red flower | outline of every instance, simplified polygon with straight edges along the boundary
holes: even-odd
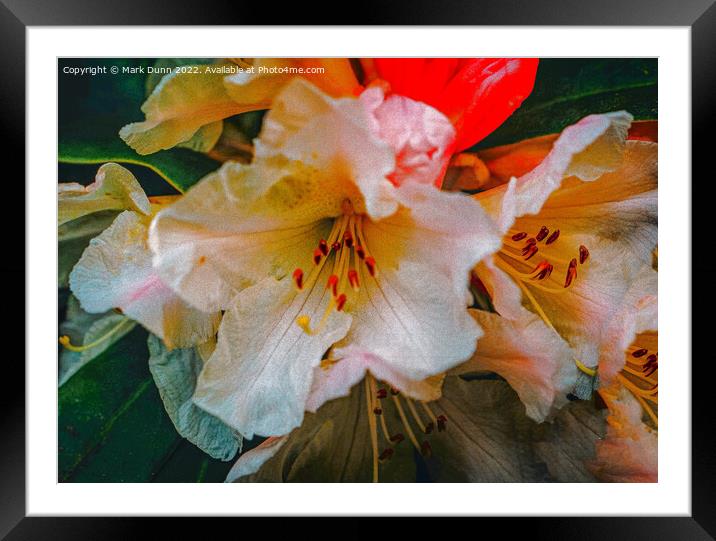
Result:
[[[391,91],[428,104],[439,110],[449,118],[457,130],[457,151],[463,150],[475,144],[497,128],[517,109],[533,89],[539,59],[521,58],[433,59],[417,59],[377,59],[362,61],[368,80],[379,78],[389,83]]]

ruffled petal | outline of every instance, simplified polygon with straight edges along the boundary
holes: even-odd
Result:
[[[336,58],[284,59],[258,58],[252,60],[251,66],[245,66],[246,70],[224,78],[224,82],[227,92],[237,103],[247,106],[254,104],[262,104],[264,108],[269,108],[272,100],[285,84],[295,77],[300,77],[310,81],[331,96],[336,97],[357,95],[361,88],[351,67],[349,60]],[[304,70],[301,74],[294,73],[297,70]],[[315,69],[316,73],[306,73]]]
[[[641,421],[642,412],[641,407],[635,398],[625,389],[616,390],[613,388],[604,392],[600,392],[609,407],[610,414],[607,420],[608,425],[606,439],[597,443],[596,457],[588,463],[589,470],[599,479],[608,482],[633,482],[650,483],[658,481],[658,434]]]
[[[480,261],[498,249],[501,243],[501,235],[494,223],[478,204],[463,194],[442,192],[431,186],[408,184],[397,189],[397,196],[403,207],[400,211],[386,219],[365,224],[365,237],[367,245],[381,268],[399,268],[405,260],[426,263],[449,278],[456,294],[465,296],[470,270]]]
[[[153,333],[163,338],[168,347],[184,347],[205,341],[215,333],[219,318],[218,314],[200,312],[179,299],[161,280],[152,268],[151,255],[147,245],[147,227],[144,220],[136,212],[126,211],[119,215],[108,229],[92,240],[70,275],[70,287],[85,311],[98,314],[117,307],[127,316],[139,322]]]
[[[480,265],[475,271],[491,293],[497,311],[507,317],[519,311],[515,306],[508,306],[516,300],[515,284],[522,290],[524,306],[538,314],[575,348],[576,357],[588,367],[595,367],[598,361],[600,344],[604,338],[607,323],[612,321],[623,304],[627,291],[643,266],[651,263],[652,253],[657,241],[657,144],[637,141],[627,143],[622,167],[590,183],[569,177],[546,201],[537,215],[519,217],[504,240],[505,245],[493,259],[494,266]],[[543,227],[547,231],[536,244],[537,251],[528,262],[519,251],[522,245],[511,240],[512,234],[523,234],[534,239]],[[552,264],[551,274],[540,280],[534,279],[533,273],[543,261]],[[569,278],[571,265],[575,274]],[[511,280],[504,280],[504,274],[508,274]]]
[[[195,406],[191,400],[202,364],[201,358],[194,348],[167,350],[156,336],[150,335],[147,344],[150,352],[149,367],[165,408],[179,434],[214,458],[227,461],[233,458],[241,446],[241,437],[219,420]]]
[[[131,172],[125,168],[115,163],[106,163],[100,167],[92,184],[86,186],[76,183],[59,183],[58,188],[58,226],[89,214],[107,210],[133,210],[146,215],[150,214],[151,206],[149,201],[139,183]]]
[[[349,395],[352,387],[359,383],[369,373],[378,380],[386,382],[406,395],[416,400],[431,401],[440,398],[444,375],[442,374],[418,381],[408,379],[399,372],[394,370],[380,359],[358,347],[348,346],[343,350],[343,356],[339,361],[331,360],[314,370],[314,376],[312,388],[306,406],[306,411],[315,412],[325,403],[337,398]]]
[[[527,415],[538,422],[544,421],[554,409],[561,407],[566,401],[566,395],[571,389],[576,381],[577,371],[570,348],[558,334],[548,327],[536,316],[523,309],[524,313],[520,321],[512,321],[493,313],[476,310],[469,311],[483,330],[483,336],[478,340],[476,352],[470,360],[455,369],[455,373],[465,373],[475,371],[489,371],[494,372],[505,378],[515,390],[526,407]]]
[[[374,129],[381,139],[390,145],[396,156],[396,167],[389,177],[396,186],[408,183],[430,184],[440,187],[449,160],[454,149],[455,131],[450,122],[442,113],[423,103],[401,96],[395,95],[385,98],[381,89],[376,87],[365,90],[359,98],[375,119]]]
[[[270,275],[280,278],[300,267],[311,265],[311,256],[320,239],[328,236],[333,221],[324,218],[340,211],[319,197],[321,187],[315,171],[294,163],[284,167],[257,169],[250,166],[227,162],[216,172],[204,178],[176,203],[158,213],[153,222],[149,233],[150,245],[154,254],[154,265],[162,280],[194,306],[207,311],[227,308],[236,293]]]
[[[263,108],[264,103],[240,104],[234,101],[226,91],[223,82],[226,75],[225,70],[232,65],[225,63],[213,65],[186,66],[165,76],[154,89],[141,108],[146,117],[144,121],[132,123],[125,126],[119,132],[120,137],[138,153],[144,155],[171,148],[176,145],[190,140],[201,127],[243,112]],[[199,69],[199,73],[194,73],[193,68]]]
[[[295,79],[275,98],[271,111],[265,117],[260,137],[256,142],[255,154],[258,160],[264,160],[280,156],[292,160],[297,160],[326,174],[322,187],[326,192],[323,198],[334,197],[336,206],[347,198],[352,200],[357,212],[366,211],[373,219],[391,215],[398,208],[394,196],[394,186],[386,177],[395,170],[395,155],[389,145],[380,139],[374,128],[374,121],[361,101],[354,99],[333,99],[305,80]]]
[[[537,214],[547,199],[561,184],[564,178],[574,176],[585,181],[595,180],[604,174],[617,168],[621,163],[627,134],[632,118],[630,114],[622,111],[600,115],[590,115],[564,130],[554,144],[551,151],[537,167],[518,179],[512,179],[509,183],[479,194],[475,196],[498,222],[501,229],[506,232],[513,223],[515,218],[529,214]]]
[[[467,312],[464,296],[456,294],[450,281],[436,269],[425,264],[403,261],[399,269],[381,268],[375,280],[367,276],[361,280],[360,289],[355,300],[350,301],[346,308],[355,319],[347,338],[335,347],[331,357],[340,363],[347,359],[353,362],[367,364],[371,372],[385,377],[393,372],[408,380],[418,381],[445,371],[465,360],[473,353],[476,339],[481,335],[480,329]]]
[[[225,480],[226,483],[232,483],[243,477],[254,474],[260,470],[264,463],[275,455],[287,441],[287,436],[281,436],[279,437],[269,437],[256,447],[242,454],[229,471]]]
[[[622,306],[611,320],[607,328],[600,351],[599,368],[600,380],[608,385],[616,374],[624,367],[626,350],[634,341],[638,334],[647,331],[654,331],[658,329],[657,303],[658,273],[647,264],[641,271],[626,293]]]
[[[323,278],[318,278],[316,286],[297,293],[290,279],[280,281],[270,278],[244,290],[239,294],[223,317],[216,348],[201,374],[193,401],[200,407],[218,417],[250,440],[254,435],[275,436],[286,434],[301,423],[313,376],[313,369],[320,363],[322,355],[333,344],[345,336],[351,323],[351,317],[344,312],[333,311],[323,318],[331,300],[330,292],[322,287],[329,273],[326,265]],[[310,336],[297,323],[297,317],[310,316],[312,322],[317,322]]]

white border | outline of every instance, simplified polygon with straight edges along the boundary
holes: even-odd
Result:
[[[27,34],[27,172],[27,267],[28,271],[27,350],[27,513],[32,516],[51,514],[102,515],[194,514],[199,515],[272,514],[357,514],[594,515],[599,514],[690,515],[690,358],[690,28],[559,28],[540,27],[362,28],[112,27],[52,28],[30,27]],[[659,57],[659,98],[660,136],[660,190],[659,221],[661,332],[661,376],[659,484],[614,485],[604,484],[461,484],[367,485],[177,484],[69,484],[56,482],[56,383],[53,363],[56,356],[56,214],[56,58],[72,56],[157,57],[289,56],[584,56]]]

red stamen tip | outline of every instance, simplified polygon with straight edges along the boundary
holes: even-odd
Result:
[[[541,241],[546,238],[549,233],[549,229],[545,226],[542,226],[537,235],[536,234],[536,239],[537,241]]]
[[[338,311],[342,311],[346,303],[347,299],[346,295],[343,293],[338,296],[338,297],[336,301],[336,310]]]
[[[353,248],[353,237],[350,231],[346,231],[344,234],[344,241],[345,245],[349,248]]]
[[[638,358],[642,357],[648,353],[648,350],[644,348],[642,348],[633,352],[632,355],[633,357]]]
[[[369,272],[372,277],[375,277],[376,273],[376,264],[375,260],[371,255],[364,260],[367,268]]]
[[[387,397],[387,390],[383,388],[382,388],[377,391],[377,398],[379,399],[383,399]]]
[[[522,240],[527,237],[527,233],[525,232],[521,232],[512,236],[511,239],[514,241],[518,241]]]
[[[373,409],[373,413],[376,415],[381,415],[382,413],[382,409],[380,407],[376,407]]]
[[[315,248],[313,255],[313,260],[315,265],[318,265],[320,262],[323,254],[319,248]]]
[[[580,264],[584,264],[585,262],[588,258],[590,254],[588,250],[585,246],[581,245],[579,247],[579,260]]]
[[[339,251],[341,247],[341,244],[337,241],[332,244],[331,249],[335,252]]]
[[[564,288],[569,287],[577,276],[577,260],[573,258],[570,262],[565,280]]]
[[[428,458],[432,456],[432,449],[428,441],[423,441],[421,444],[421,453],[424,457],[428,457]]]
[[[326,289],[330,289],[334,298],[335,296],[336,298],[337,294],[338,276],[334,274],[332,274],[329,278],[327,282]]]
[[[390,441],[393,443],[398,444],[404,440],[405,438],[403,434],[401,433],[396,433],[390,437]]]
[[[294,271],[292,276],[297,288],[300,290],[303,288],[303,280],[304,274],[301,268],[296,268]]]
[[[393,456],[394,452],[395,451],[391,448],[386,448],[386,449],[382,451],[378,458],[379,461],[383,461],[388,460]]]
[[[357,245],[355,249],[356,251],[356,253],[361,260],[363,260],[365,257],[365,251],[362,245]]]
[[[560,234],[560,230],[558,229],[553,232],[545,242],[547,245],[551,244],[557,240]]]
[[[327,256],[329,251],[327,242],[324,238],[319,241],[319,245],[318,247],[323,256]]]
[[[348,275],[349,282],[352,288],[357,291],[359,288],[359,278],[356,269],[353,269],[349,270]]]

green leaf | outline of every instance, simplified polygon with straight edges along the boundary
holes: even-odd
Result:
[[[118,134],[120,128],[128,123],[144,119],[141,106],[145,98],[146,73],[120,73],[114,76],[110,73],[81,77],[62,74],[63,65],[80,66],[97,66],[145,69],[154,62],[150,59],[102,59],[80,60],[60,60],[60,84],[59,143],[58,156],[59,162],[85,164],[111,162],[137,164],[150,168],[178,190],[184,192],[201,178],[219,167],[220,163],[201,153],[185,148],[176,148],[144,156],[138,154],[121,140]]]
[[[503,145],[546,134],[557,133],[589,114],[603,113],[620,110],[627,110],[638,120],[652,120],[657,118],[657,59],[614,59],[597,58],[593,59],[541,59],[533,92],[523,103],[521,107],[494,132],[473,148],[480,149]]]
[[[176,431],[165,410],[148,368],[147,332],[138,325],[131,333],[110,347],[80,371],[59,389],[58,450],[59,482],[146,482],[154,480],[169,464],[173,464],[171,475],[173,481],[196,482],[200,477],[199,473],[204,469],[203,480],[208,480],[207,473],[219,468],[224,476],[230,465],[211,459],[197,449],[198,455],[183,453],[182,439]],[[211,480],[223,480],[222,476],[214,473]],[[182,460],[176,459],[180,453]]]

